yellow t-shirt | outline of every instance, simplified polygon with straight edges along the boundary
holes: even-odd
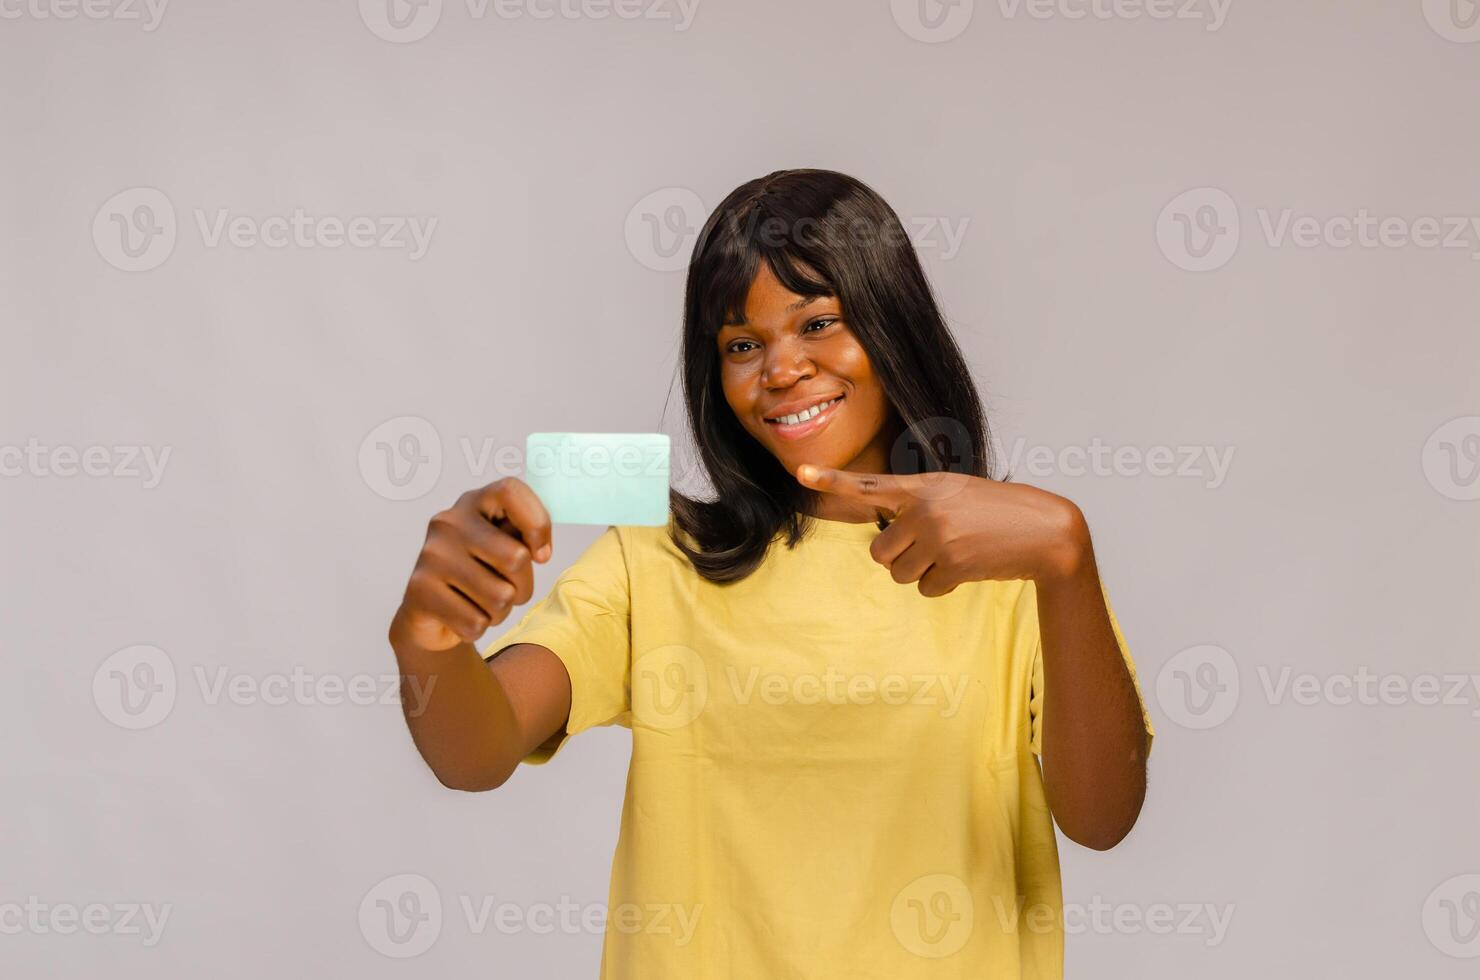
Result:
[[[1025,581],[967,583],[939,598],[898,583],[867,552],[877,526],[818,520],[793,550],[778,535],[761,567],[741,581],[717,585],[698,576],[661,527],[609,526],[523,617],[484,648],[486,658],[517,642],[543,644],[565,663],[573,685],[568,735],[611,723],[631,728],[633,748],[609,895],[601,980],[860,980],[1061,978],[1063,939],[1059,867],[1053,826],[1036,760],[1044,708],[1034,586]],[[524,760],[544,764],[565,742],[558,735]],[[1134,679],[1134,667],[1117,624],[1115,632]],[[1141,698],[1146,731],[1155,734]]]

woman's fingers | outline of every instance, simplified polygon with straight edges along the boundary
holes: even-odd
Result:
[[[905,508],[900,517],[870,543],[871,556],[890,570],[891,576],[898,584],[918,583],[920,594],[930,597],[948,594],[960,583],[955,566],[928,524],[928,504]]]
[[[472,506],[488,521],[496,523],[506,518],[513,526],[535,560],[544,561],[549,558],[551,549],[551,522],[545,507],[531,488],[518,478],[508,477],[497,481],[473,493]]]
[[[915,496],[910,487],[911,476],[857,473],[803,463],[796,471],[796,477],[803,485],[813,489],[853,499],[873,505],[891,519]]]
[[[870,542],[870,552],[873,559],[886,567],[892,567],[901,555],[916,542],[912,522],[905,520],[896,520]]]
[[[933,556],[929,554],[926,546],[916,542],[907,548],[888,565],[892,579],[899,584],[907,584],[919,580],[933,565]]]
[[[923,596],[930,597],[937,597],[949,594],[961,583],[947,571],[938,565],[932,565],[920,578],[918,589]]]
[[[518,600],[519,588],[509,580],[469,554],[464,554],[453,559],[442,572],[444,579],[460,593],[479,607],[495,623],[502,621],[513,606],[521,604]]]
[[[398,621],[410,625],[410,638],[425,649],[446,649],[460,639],[473,643],[493,624],[503,621],[513,607],[529,601],[533,593],[533,561],[549,559],[551,547],[549,517],[538,497],[520,480],[509,478],[463,494],[454,506],[433,516],[404,597]]]
[[[475,519],[464,530],[463,544],[470,558],[507,580],[514,592],[514,605],[521,605],[531,598],[533,591],[532,554],[523,542],[483,519]]]
[[[411,577],[402,606],[416,628],[422,620],[429,620],[441,625],[465,642],[475,642],[495,622],[483,608],[457,590],[443,575],[423,566],[418,566]]]

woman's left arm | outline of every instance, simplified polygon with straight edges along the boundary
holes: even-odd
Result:
[[[1040,737],[1045,790],[1054,818],[1066,836],[1082,845],[1104,851],[1121,841],[1135,824],[1145,797],[1149,742],[1135,685],[1118,643],[1101,586],[1087,523],[1078,507],[1066,499],[1033,487],[950,473],[908,475],[868,474],[802,465],[795,475],[804,486],[856,500],[868,511],[885,514],[893,521],[870,545],[871,554],[901,584],[916,582],[923,596],[943,596],[965,581],[1027,579],[1034,583],[1042,647],[1043,701],[1054,706],[1045,715]]]
[[[1062,533],[1070,539],[1063,565],[1034,579],[1042,649],[1043,699],[1053,710],[1045,713],[1040,739],[1045,791],[1052,812],[1063,834],[1081,845],[1101,850],[1113,847],[1127,835],[1138,818],[1146,793],[1146,762],[1150,747],[1137,691],[1114,632],[1098,574],[1087,524],[1076,506],[1062,500],[1072,511],[1064,516]]]

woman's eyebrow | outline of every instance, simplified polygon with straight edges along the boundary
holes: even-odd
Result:
[[[803,297],[786,308],[786,312],[791,313],[796,312],[818,301],[832,297],[828,295],[815,295]],[[722,325],[726,327],[747,325],[748,321],[743,315],[737,320],[728,320]]]

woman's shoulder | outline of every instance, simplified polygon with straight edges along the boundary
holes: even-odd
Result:
[[[658,557],[681,560],[687,563],[687,559],[673,539],[677,535],[692,547],[692,539],[681,531],[670,517],[668,525],[609,525],[606,533],[613,535],[619,543],[629,560],[640,558],[649,559]]]

